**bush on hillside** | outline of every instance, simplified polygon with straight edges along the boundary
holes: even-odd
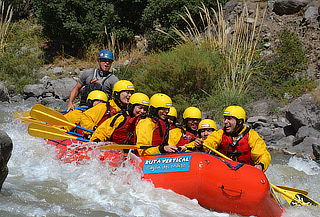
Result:
[[[20,21],[12,24],[12,25],[8,32],[5,50],[0,56],[0,80],[6,81],[6,85],[14,85],[17,92],[21,92],[25,84],[29,84],[36,83],[38,77],[36,71],[43,64],[42,57],[42,52],[40,48],[40,43],[43,39],[39,38],[40,29],[39,26],[35,25],[30,22],[26,22],[24,19]]]
[[[160,53],[149,56],[144,63],[128,69],[124,69],[127,73],[132,75],[132,79],[138,91],[142,91],[150,96],[155,93],[160,92],[167,94],[173,98],[175,105],[179,105],[178,107],[185,107],[191,104],[195,105],[198,104],[197,100],[215,92],[217,85],[221,78],[220,74],[222,71],[224,61],[218,51],[212,50],[204,45],[200,47],[194,44],[183,44],[170,51]]]
[[[298,37],[296,33],[291,32],[285,29],[279,33],[278,38],[278,42],[275,54],[272,59],[262,63],[262,69],[257,78],[257,82],[260,83],[264,93],[269,96],[278,97],[276,98],[282,99],[286,93],[293,96],[299,96],[309,88],[313,87],[312,81],[311,81],[306,77],[304,72],[307,68],[308,60],[306,56],[307,50],[302,47],[302,44]]]
[[[156,31],[154,27],[159,27],[166,31],[173,27],[182,27],[186,25],[178,15],[184,13],[184,7],[187,6],[193,14],[198,14],[198,7],[203,2],[208,7],[215,7],[217,1],[205,0],[178,0],[151,0],[147,1],[143,0],[110,0],[106,1],[94,0],[61,0],[57,1],[45,0],[32,0],[35,12],[40,24],[43,25],[43,31],[48,38],[60,46],[60,50],[63,49],[66,53],[78,56],[82,56],[84,50],[92,43],[98,43],[103,47],[106,43],[108,37],[105,33],[105,27],[108,34],[114,33],[121,44],[131,42],[135,35],[146,35],[150,43],[151,49],[166,49],[172,46],[173,40],[166,36]],[[224,0],[219,1],[224,3]]]

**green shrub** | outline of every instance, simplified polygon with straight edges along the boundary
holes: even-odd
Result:
[[[36,25],[28,21],[22,20],[20,21],[12,24],[12,25],[8,32],[6,44],[5,51],[4,53],[0,55],[0,80],[5,80],[7,85],[11,85],[11,84],[16,86],[16,91],[20,93],[24,86],[24,85],[34,83],[37,81],[37,77],[36,70],[43,64],[42,57],[42,52],[39,46],[41,41],[44,40],[39,37],[41,29]]]
[[[141,91],[151,96],[153,94],[159,92],[165,93],[172,97],[176,106],[179,108],[184,108],[191,105],[200,105],[199,101],[217,90],[218,83],[221,82],[221,75],[224,61],[219,52],[210,48],[205,46],[205,42],[202,47],[191,43],[177,46],[176,48],[169,51],[159,53],[148,56],[146,61],[140,64],[126,68],[122,68],[118,74],[122,75],[127,78],[132,79],[138,91]]]
[[[60,0],[56,1],[46,0],[33,0],[35,10],[38,20],[43,26],[44,34],[53,41],[60,43],[60,50],[63,46],[65,53],[82,57],[84,50],[92,43],[99,43],[102,47],[106,44],[107,34],[114,33],[120,42],[132,40],[134,35],[141,33],[141,22],[140,22],[142,11],[145,7],[147,1],[139,0],[111,0],[107,1],[93,0]]]
[[[259,88],[255,91],[263,90],[267,96],[272,96],[277,98],[282,99],[285,93],[289,94],[293,96],[298,96],[310,88],[314,86],[313,82],[306,78],[304,71],[306,70],[308,62],[306,55],[308,51],[302,47],[302,44],[298,37],[296,33],[291,32],[285,29],[279,33],[278,37],[278,41],[277,47],[275,51],[275,55],[267,62],[262,62],[261,71],[255,79],[255,82],[261,84]]]
[[[68,54],[82,56],[84,50],[92,43],[98,43],[103,47],[106,43],[107,37],[105,30],[108,34],[114,33],[121,44],[133,41],[134,35],[143,35],[148,37],[149,43],[151,49],[166,49],[171,48],[174,43],[172,39],[162,34],[155,30],[155,25],[168,32],[173,27],[185,27],[186,25],[178,15],[184,13],[184,7],[187,6],[193,14],[197,14],[202,1],[208,7],[216,7],[216,1],[207,0],[203,1],[199,0],[141,0],[110,0],[106,1],[94,0],[59,0],[55,1],[49,0],[32,0],[35,13],[38,20],[43,26],[43,30],[45,35],[56,44]],[[195,16],[198,22],[200,16]],[[224,0],[219,1],[224,3]]]

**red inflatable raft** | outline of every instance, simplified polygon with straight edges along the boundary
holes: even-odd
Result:
[[[142,161],[137,167],[143,174],[143,178],[152,182],[154,186],[166,189],[170,189],[177,193],[192,199],[196,199],[201,206],[215,211],[239,214],[243,216],[274,217],[278,217],[282,215],[283,209],[279,202],[274,197],[267,178],[264,173],[254,167],[236,162],[223,159],[206,153],[196,152],[181,153],[145,156],[138,156]],[[93,150],[89,148],[81,149],[69,149],[64,145],[51,141],[47,143],[55,144],[57,148],[58,157],[65,162],[80,161],[89,158],[88,152]],[[106,160],[114,166],[118,165],[123,159],[123,155],[120,155],[115,152],[103,151],[99,151],[98,158],[102,161]]]

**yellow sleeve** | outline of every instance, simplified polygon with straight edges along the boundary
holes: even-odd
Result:
[[[114,100],[109,100],[109,105],[114,108],[117,112],[121,110],[121,108],[116,104]]]
[[[217,149],[221,143],[222,139],[222,136],[224,132],[223,129],[222,129],[215,131],[208,136],[206,140],[205,139],[203,143],[208,146],[214,149]],[[206,152],[210,152],[210,149],[209,149],[204,146],[204,151]]]
[[[94,141],[94,140],[98,139],[101,141],[106,141],[110,139],[114,131],[124,119],[124,116],[122,115],[117,118],[113,126],[111,127],[110,125],[111,123],[117,115],[115,115],[103,122],[95,131],[90,139],[90,141]]]
[[[152,119],[148,117],[144,119],[142,119],[140,120],[137,125],[135,130],[136,134],[137,142],[136,140],[136,145],[143,146],[152,146],[152,142],[154,127],[155,129],[155,123],[151,120]],[[160,154],[158,147],[150,147],[152,148],[142,149],[138,149],[139,156],[140,155],[147,155]]]
[[[82,113],[80,121],[80,126],[87,129],[92,130],[97,125],[104,115],[107,109],[106,104],[107,103],[100,103],[95,106],[89,109]]]
[[[195,147],[194,142],[194,141],[191,142],[185,145],[186,147],[190,148],[194,148]]]
[[[175,128],[170,130],[169,131],[169,135],[168,144],[174,146],[176,146],[180,140],[180,139],[182,135],[181,129],[179,128]]]
[[[255,165],[262,163],[264,166],[264,171],[266,171],[270,164],[271,160],[271,156],[267,149],[266,143],[264,141],[259,135],[257,132],[251,129],[250,128],[249,134],[248,141],[251,148],[251,158],[253,161]]]
[[[74,110],[70,112],[69,112],[64,115],[68,121],[74,124],[79,124],[80,122],[81,116],[83,112],[84,111],[78,110]],[[64,126],[65,129],[69,131],[70,131],[75,127],[69,126]]]

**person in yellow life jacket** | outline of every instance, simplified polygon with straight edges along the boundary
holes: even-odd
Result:
[[[178,114],[177,116],[177,111],[175,107],[171,106],[169,109],[169,111],[167,115],[167,119],[169,126],[170,131],[171,129],[176,128],[177,120]]]
[[[199,149],[203,149],[207,152],[211,151],[207,148],[202,146],[203,143],[210,147],[218,150],[218,151],[236,161],[245,163],[254,166],[262,171],[266,171],[271,161],[271,156],[267,149],[266,144],[256,131],[244,125],[244,123],[246,120],[246,112],[242,107],[238,106],[228,106],[224,111],[224,128],[214,132],[208,136],[208,138],[202,142],[195,142],[195,146]]]
[[[108,103],[102,103],[95,106],[91,108],[84,112],[81,116],[80,122],[80,126],[90,130],[94,130],[100,125],[107,119],[118,113],[122,109],[126,109],[127,106],[129,102],[129,100],[134,91],[134,87],[132,83],[129,81],[125,80],[121,80],[117,82],[116,82],[114,86],[113,93],[113,99],[108,101]]]
[[[107,94],[102,91],[98,90],[94,90],[89,93],[87,97],[86,103],[89,108],[91,108],[99,104],[100,103],[105,103],[108,101],[108,97]],[[64,115],[68,121],[77,125],[80,125],[81,116],[84,111],[82,110],[72,110]],[[69,131],[73,130],[74,127],[70,126],[65,126],[64,128]]]
[[[105,141],[110,141],[119,144],[133,144],[133,133],[135,126],[135,122],[138,116],[146,114],[149,106],[149,97],[142,93],[134,93],[131,97],[129,101],[128,108],[119,112],[119,113],[108,119],[97,128],[90,139],[90,141],[96,142]]]
[[[125,109],[126,109],[129,102],[129,100],[131,96],[134,92],[135,90],[134,86],[131,81],[125,80],[119,80],[114,84],[113,89],[112,99],[109,101],[110,107],[111,116],[112,116],[120,111],[120,110]]]
[[[198,125],[202,118],[202,115],[201,110],[195,107],[189,107],[187,108],[186,108],[183,114],[183,127],[178,127],[169,131],[169,138],[168,143],[169,145],[181,147],[180,149],[181,151],[185,151],[186,150],[186,146],[184,145],[188,144],[196,139],[197,135]]]
[[[138,155],[147,155],[158,154],[168,152],[177,152],[177,146],[169,146],[167,143],[169,130],[169,126],[167,120],[167,115],[172,104],[171,98],[165,94],[161,93],[158,93],[153,95],[150,99],[150,104],[148,113],[145,118],[141,117],[136,126],[134,136],[136,145],[141,146],[150,146],[150,148],[142,149],[138,149]]]
[[[196,141],[199,142],[203,141],[203,140],[207,139],[208,136],[212,133],[217,130],[217,126],[214,120],[210,119],[204,119],[202,120],[201,120],[198,126],[198,134],[199,138],[196,138],[195,141],[194,141],[186,145],[185,146],[189,149],[194,150],[195,146],[194,144]]]

